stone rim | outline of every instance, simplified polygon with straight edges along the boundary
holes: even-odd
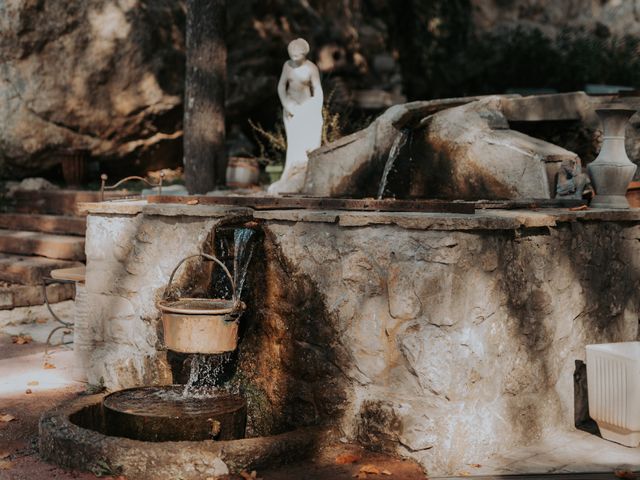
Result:
[[[79,398],[43,414],[39,423],[39,453],[43,459],[67,468],[91,471],[99,464],[110,466],[115,473],[140,480],[181,477],[185,480],[194,480],[209,476],[217,476],[244,469],[257,469],[287,461],[293,458],[300,459],[313,452],[322,437],[323,427],[305,427],[276,435],[235,440],[211,441],[146,442],[119,437],[112,437],[91,429],[80,427],[71,420],[71,416],[92,408],[99,409],[105,394],[99,394]]]

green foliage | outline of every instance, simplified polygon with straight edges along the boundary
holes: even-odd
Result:
[[[544,35],[539,29],[527,28],[504,29],[482,34],[474,34],[471,2],[467,0],[398,0],[385,12],[394,47],[399,54],[405,92],[410,100],[451,97],[504,92],[508,89],[552,88],[561,91],[582,90],[587,83],[597,83],[640,87],[640,39],[633,37],[604,37],[601,33],[575,29],[567,29],[554,38]],[[514,0],[496,0],[498,7],[510,5]]]
[[[248,121],[253,133],[254,138],[259,148],[259,159],[265,161],[270,164],[277,165],[284,165],[286,156],[286,136],[284,130],[282,118],[280,117],[276,123],[273,130],[268,130],[262,127],[262,125],[254,122],[250,119]]]
[[[485,34],[470,41],[468,47],[453,56],[441,66],[449,72],[450,83],[442,91],[430,91],[435,96],[451,96],[502,93],[511,88],[551,88],[560,91],[570,91],[581,90],[588,83],[640,86],[640,39],[632,37],[602,39],[585,31],[566,30],[553,40],[538,30],[518,28],[502,32]]]

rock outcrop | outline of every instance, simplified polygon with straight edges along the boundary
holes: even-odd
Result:
[[[600,1],[584,0],[564,0],[559,2],[552,0],[511,0],[507,1],[493,0],[472,0],[474,26],[479,31],[494,31],[500,28],[530,27],[539,29],[549,35],[557,34],[567,27],[580,28],[595,32],[602,37],[610,34],[618,36],[629,35],[640,35],[640,2],[633,0],[622,1],[616,0],[604,0]]]
[[[69,2],[18,0],[0,4],[0,176],[26,176],[40,173],[60,161],[52,154],[61,149],[87,149],[100,160],[125,159],[131,164],[140,160],[161,165],[181,160],[182,99],[184,84],[185,1],[95,0]],[[325,77],[325,89],[335,104],[344,105],[356,99],[358,90],[366,88],[382,93],[400,88],[400,67],[391,55],[389,33],[377,7],[360,7],[353,1],[313,5],[291,0],[247,0],[228,5],[228,67],[227,115],[230,123],[251,136],[247,118],[270,125],[279,111],[276,87],[282,64],[287,59],[286,44],[301,35],[311,42],[313,56]]]
[[[166,0],[93,0],[85,2],[24,1],[3,3],[0,9],[0,167],[5,175],[13,173],[19,175],[47,168],[58,160],[51,154],[60,149],[88,149],[94,156],[122,158],[177,139],[180,135],[181,97],[183,78],[183,9],[180,3]]]

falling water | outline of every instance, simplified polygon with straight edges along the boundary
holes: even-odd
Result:
[[[223,382],[226,368],[230,363],[232,359],[233,352],[224,352],[226,353],[212,355],[202,354],[194,354],[191,358],[191,366],[190,375],[182,393],[183,397],[189,397],[198,398],[214,396]]]
[[[232,361],[234,351],[214,355],[196,354],[191,356],[190,376],[182,392],[182,397],[201,398],[215,396],[220,390],[223,383],[227,380],[225,376],[228,371],[228,367]],[[251,241],[255,230],[247,228],[239,228],[234,230],[233,261],[233,275],[236,288],[234,294],[237,299],[241,298],[242,293],[248,270],[249,264],[253,254],[255,243]],[[220,252],[229,252],[229,240],[224,236],[220,236],[218,247]],[[229,290],[217,292],[222,295],[229,294]]]
[[[236,287],[235,297],[240,299],[246,278],[250,261],[253,254],[255,244],[251,240],[255,232],[253,229],[245,228],[239,228],[234,231],[234,265],[233,274]]]
[[[405,145],[410,135],[411,131],[410,129],[404,128],[396,138],[393,143],[386,161],[378,191],[377,199],[382,199],[385,191],[388,178],[388,176],[400,152]]]

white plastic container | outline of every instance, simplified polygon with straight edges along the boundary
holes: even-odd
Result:
[[[638,447],[640,443],[640,342],[623,342],[619,343],[586,345],[589,414],[597,423],[603,438],[630,447]]]

